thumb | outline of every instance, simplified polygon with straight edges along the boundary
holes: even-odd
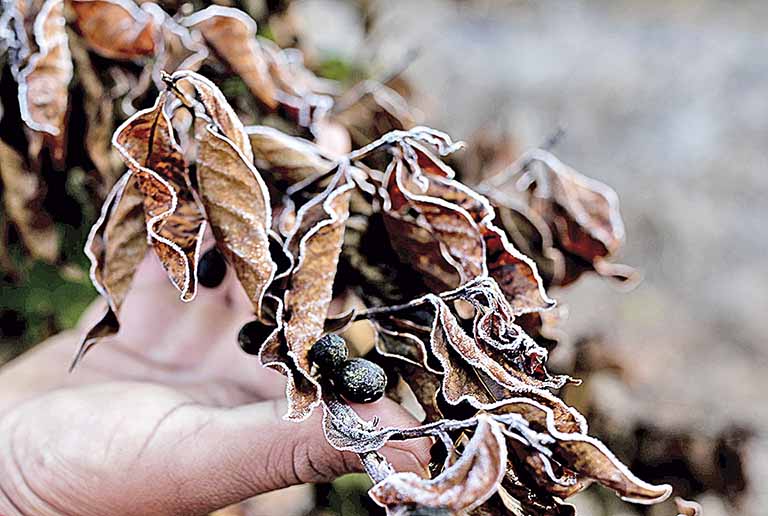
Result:
[[[286,405],[283,400],[258,403],[231,409],[202,409],[195,434],[174,446],[166,446],[159,450],[155,445],[150,467],[154,470],[148,498],[155,501],[163,514],[203,514],[264,492],[300,483],[330,481],[343,474],[362,470],[357,454],[337,451],[326,441],[322,428],[322,413],[318,410],[306,421],[299,424],[282,420]],[[430,443],[428,439],[391,443],[382,452],[397,469],[422,473],[428,463]],[[361,413],[365,417],[378,416],[386,426],[412,426],[419,424],[404,409],[389,399],[362,407]],[[188,423],[185,428],[174,429],[170,424],[162,431],[181,436],[189,436],[190,430]]]

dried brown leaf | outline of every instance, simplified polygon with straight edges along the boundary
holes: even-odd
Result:
[[[273,175],[275,180],[292,184],[328,171],[333,167],[332,162],[324,158],[315,145],[305,140],[288,135],[276,129],[265,126],[250,126],[245,129],[249,136],[256,162],[260,169]]]
[[[410,260],[419,271],[443,271],[447,262],[460,274],[460,284],[487,274],[496,279],[517,314],[546,310],[554,306],[554,301],[547,296],[535,263],[512,246],[504,233],[493,224],[494,210],[487,199],[451,178],[454,172],[426,149],[414,141],[402,146],[403,158],[394,160],[386,174],[387,196],[383,205],[389,219],[396,218],[400,220],[391,237],[408,242],[419,242],[422,249],[430,249],[430,243],[424,234],[421,239],[410,238],[401,230],[408,225],[400,221],[406,220],[431,234],[441,250],[441,259],[435,256],[435,243],[431,243],[432,253],[412,254]],[[456,288],[456,283],[443,285],[448,288]]]
[[[132,283],[136,270],[146,254],[147,248],[147,234],[144,210],[144,195],[139,188],[138,176],[129,171],[117,182],[104,202],[100,217],[91,230],[85,251],[91,262],[90,273],[91,279],[97,290],[107,302],[107,309],[103,317],[84,336],[72,366],[73,367],[82,359],[86,352],[102,338],[116,334],[120,328],[119,317],[120,310]]]
[[[3,188],[3,199],[6,213],[9,219],[14,223],[23,243],[33,257],[52,263],[57,259],[59,253],[60,239],[49,216],[41,210],[41,203],[44,192],[41,188],[39,177],[28,169],[24,159],[19,153],[0,139],[0,178]]]
[[[301,375],[311,382],[315,382],[309,374],[310,366],[307,354],[311,346],[322,334],[331,299],[333,283],[335,278],[344,235],[345,224],[349,214],[349,202],[354,184],[349,178],[346,168],[342,166],[324,194],[316,197],[300,209],[295,230],[286,241],[285,247],[296,260],[289,279],[289,288],[285,293],[285,337],[288,355],[292,358]],[[317,398],[302,411],[289,412],[286,418],[294,420],[302,420],[309,416],[313,408],[320,403],[320,388],[317,384]]]
[[[83,37],[90,49],[98,54],[111,59],[124,60],[135,60],[155,56],[159,40],[159,28],[156,20],[131,0],[67,0],[75,15],[74,24],[78,31]]]
[[[65,125],[68,107],[68,88],[73,75],[73,66],[65,28],[64,5],[63,0],[46,0],[35,17],[30,39],[35,43],[35,50],[28,48],[23,51],[32,53],[23,57],[24,62],[13,63],[14,74],[18,83],[18,94],[21,116],[26,125],[37,134],[37,138],[49,143],[54,162],[62,164],[65,152]],[[17,33],[17,38],[22,37],[26,40],[26,36]],[[32,156],[37,154],[31,150]]]
[[[275,109],[278,105],[276,87],[271,77],[266,57],[256,36],[256,23],[242,11],[232,8],[214,5],[185,18],[180,22],[185,26],[200,32],[206,41],[246,84],[254,96],[270,109]]]
[[[372,487],[369,494],[375,502],[384,507],[410,505],[433,508],[441,508],[456,512],[472,510],[483,503],[495,493],[505,473],[506,455],[506,444],[499,425],[486,416],[479,415],[476,429],[472,438],[467,445],[458,461],[431,480],[424,479],[413,473],[401,472],[389,476]]]
[[[592,267],[600,274],[623,280],[638,280],[637,275],[626,266],[616,266],[620,269],[613,269],[602,260],[615,256],[624,243],[625,233],[623,221],[620,214],[618,196],[609,186],[581,174],[563,163],[549,152],[538,149],[527,154],[525,158],[527,162],[542,165],[540,170],[530,164],[520,177],[519,184],[530,189],[529,201],[532,210],[546,220],[557,238],[557,245],[569,255],[566,265],[567,269],[563,282],[573,281],[592,264],[601,261],[600,265]],[[580,267],[579,260],[585,262]]]
[[[113,144],[131,171],[137,175],[139,188],[144,195],[144,206],[148,235],[155,251],[173,283],[181,291],[181,300],[188,301],[196,295],[197,280],[196,269],[203,234],[206,224],[202,210],[191,188],[183,154],[175,140],[170,120],[165,110],[166,96],[161,94],[153,107],[138,112],[119,127],[113,138]]]
[[[218,245],[233,266],[240,281],[252,302],[257,317],[262,318],[261,306],[263,297],[277,270],[277,266],[272,259],[270,253],[269,233],[272,220],[270,201],[266,185],[253,164],[253,155],[249,140],[243,126],[219,89],[203,76],[191,71],[181,71],[168,78],[172,88],[188,106],[195,103],[180,88],[186,84],[193,88],[204,112],[200,114],[197,130],[198,149],[197,164],[197,177],[200,196]]]
[[[582,417],[570,408],[571,416],[578,416],[576,427],[560,416],[548,405],[532,399],[517,398],[501,401],[493,408],[486,405],[486,409],[507,413],[512,412],[521,414],[535,430],[546,433],[555,440],[548,446],[553,450],[554,458],[557,462],[580,475],[594,480],[614,490],[626,501],[642,504],[653,504],[664,500],[671,494],[672,488],[668,485],[652,485],[639,479],[599,440],[586,434],[587,426]]]

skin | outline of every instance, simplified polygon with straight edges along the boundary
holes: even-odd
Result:
[[[238,330],[252,315],[245,295],[229,269],[223,285],[211,290],[201,289],[195,302],[183,304],[151,252],[140,268],[121,314],[122,332],[98,344],[71,375],[66,372],[82,331],[104,311],[101,301],[90,308],[77,330],[57,335],[0,370],[0,514],[4,516],[27,515],[191,515],[207,513],[261,493],[300,483],[328,481],[342,474],[361,470],[357,455],[335,451],[324,439],[319,411],[300,425],[281,420],[285,410],[284,378],[277,373],[261,367],[257,358],[244,354],[235,343]],[[428,440],[392,443],[382,451],[397,469],[423,473],[428,457]],[[363,418],[379,417],[382,425],[414,426],[418,423],[394,402],[384,400],[354,407]]]

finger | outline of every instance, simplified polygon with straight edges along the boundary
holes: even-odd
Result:
[[[146,473],[134,487],[162,514],[201,514],[265,492],[300,483],[329,481],[345,473],[360,471],[361,465],[356,454],[337,451],[327,443],[322,430],[322,418],[319,410],[303,424],[284,421],[285,404],[281,402],[264,402],[229,410],[214,410],[190,407],[167,421],[156,433],[142,455],[146,460],[139,469]],[[390,445],[382,451],[398,470],[422,473],[428,460],[429,439]],[[383,425],[413,426],[418,423],[390,399],[363,408],[362,413],[378,415]],[[122,490],[130,479],[119,481]],[[122,502],[135,503],[135,495]]]

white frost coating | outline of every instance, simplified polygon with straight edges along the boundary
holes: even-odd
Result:
[[[507,454],[506,442],[499,424],[492,421],[489,416],[481,414],[478,418],[478,424],[475,432],[459,459],[450,467],[431,480],[426,480],[411,472],[394,473],[372,487],[369,493],[374,501],[381,506],[387,507],[385,496],[393,491],[397,493],[393,504],[412,504],[437,508],[447,508],[454,511],[469,511],[481,505],[497,491],[506,471],[505,467]]]
[[[637,477],[600,441],[586,434],[587,430],[586,422],[581,414],[571,409],[572,414],[579,416],[579,422],[583,424],[580,432],[566,433],[557,430],[554,412],[548,407],[534,400],[527,398],[512,398],[490,404],[482,404],[482,409],[491,411],[509,404],[528,404],[544,412],[546,416],[547,432],[558,441],[573,442],[583,442],[594,446],[598,452],[605,456],[625,479],[626,481],[650,492],[659,493],[655,498],[637,498],[621,496],[622,499],[628,502],[647,505],[655,504],[667,499],[672,492],[672,486],[667,484],[655,485],[645,482]]]
[[[185,252],[174,242],[156,233],[155,226],[175,212],[178,204],[178,197],[173,187],[155,171],[143,166],[131,156],[127,149],[118,142],[118,137],[136,119],[160,109],[160,114],[165,120],[167,126],[171,128],[171,122],[163,108],[165,99],[164,95],[159,95],[155,103],[152,107],[139,111],[120,125],[113,135],[112,144],[134,171],[138,170],[149,175],[169,191],[171,196],[171,206],[166,210],[150,218],[146,223],[149,242],[156,240],[168,246],[181,257],[186,265],[187,259]],[[183,284],[180,289],[181,293],[180,297],[183,302],[192,301],[196,295],[196,291],[188,295],[194,264],[192,268],[185,266],[184,270],[185,274]],[[207,226],[206,221],[203,219],[196,241],[193,263],[197,263],[201,246],[202,237]],[[168,131],[168,138],[173,149],[181,153],[172,131]]]
[[[66,75],[65,81],[68,85],[73,76],[73,67],[68,44],[68,39],[64,28],[65,20],[63,13],[63,0],[47,0],[36,17],[33,28],[34,37],[39,49],[37,53],[31,56],[26,66],[17,74],[18,92],[21,118],[33,130],[44,132],[57,136],[61,133],[59,128],[49,124],[39,122],[34,120],[29,108],[28,89],[27,77],[36,70],[38,62],[46,57],[59,46],[63,54],[62,64]],[[46,39],[45,26],[49,20],[49,16],[54,17],[51,20],[58,29],[54,38]]]

